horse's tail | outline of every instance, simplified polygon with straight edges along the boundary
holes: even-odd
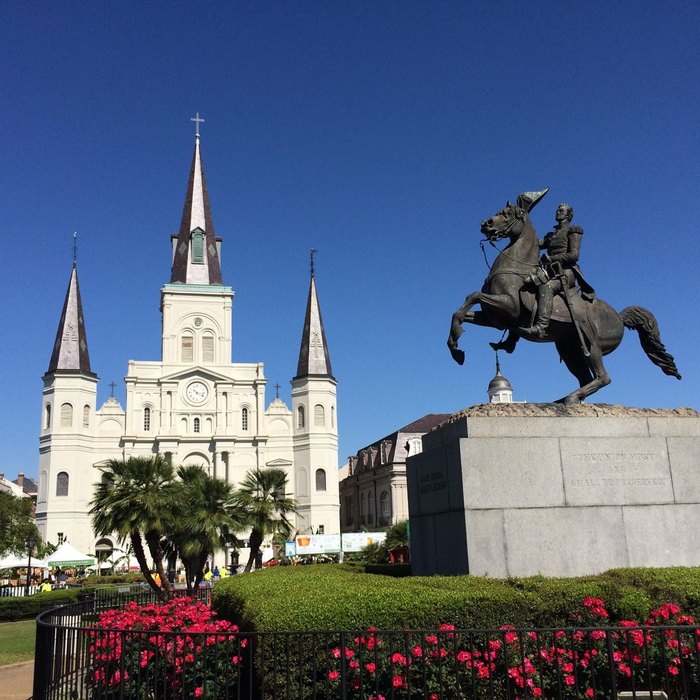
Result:
[[[645,308],[638,306],[631,306],[622,310],[619,314],[625,327],[637,331],[642,348],[651,361],[660,368],[666,374],[681,379],[673,357],[666,349],[661,340],[657,322],[653,314]]]

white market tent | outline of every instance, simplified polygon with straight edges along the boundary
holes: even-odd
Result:
[[[85,567],[95,565],[97,560],[94,556],[85,555],[68,542],[64,542],[55,552],[47,557],[48,568],[61,567]]]
[[[17,568],[26,568],[28,564],[28,555],[17,556],[19,555],[8,554],[8,555],[0,559],[0,569]],[[32,556],[31,563],[32,568],[47,568],[47,560],[33,557]]]

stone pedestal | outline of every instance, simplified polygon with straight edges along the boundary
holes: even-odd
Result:
[[[412,569],[415,575],[468,573],[493,577],[541,575],[574,576],[598,573],[613,567],[700,566],[700,414],[690,408],[671,411],[599,405],[563,406],[555,404],[480,405],[454,415],[451,419],[423,437],[423,452],[407,460]]]

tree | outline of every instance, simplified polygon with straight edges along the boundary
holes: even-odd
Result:
[[[250,571],[264,539],[265,535],[278,533],[288,537],[293,527],[287,516],[296,513],[295,500],[286,496],[287,477],[284,470],[274,468],[261,470],[257,468],[247,473],[236,494],[238,505],[245,515],[247,524],[252,527],[250,535],[250,556],[245,568],[246,573]]]
[[[109,460],[106,465],[99,467],[102,472],[102,479],[97,485],[90,512],[95,533],[99,536],[108,536],[114,533],[121,542],[129,540],[148,585],[164,599],[171,597],[171,588],[163,564],[164,555],[160,539],[172,529],[178,496],[172,465],[161,455],[131,457],[126,460]],[[161,587],[154,581],[144,553],[143,540],[145,540],[156,570],[160,578]]]
[[[27,541],[31,535],[38,544],[42,541],[32,516],[33,504],[31,499],[17,497],[12,494],[2,491],[0,495],[0,556],[4,556],[10,553],[21,555],[28,551]]]
[[[244,528],[244,522],[237,509],[233,488],[223,480],[209,475],[199,466],[178,467],[177,474],[180,480],[178,484],[179,495],[177,516],[174,529],[167,539],[173,550],[178,553],[185,567],[188,591],[199,586],[204,574],[204,566],[209,556],[219,549],[223,549],[234,533]]]

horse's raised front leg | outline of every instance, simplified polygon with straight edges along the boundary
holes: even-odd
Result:
[[[510,315],[516,320],[519,312],[517,298],[507,294],[491,294],[480,292],[474,292],[467,296],[464,303],[452,316],[451,327],[447,342],[448,347],[454,360],[461,366],[464,362],[465,356],[464,351],[458,348],[458,341],[463,332],[462,324],[466,322],[474,322],[475,316],[470,310],[476,304],[481,304],[482,310],[487,306]],[[492,325],[487,322],[479,321],[477,325]],[[483,313],[478,315],[483,319]]]
[[[458,342],[459,338],[464,332],[462,325],[467,319],[470,311],[473,305],[479,302],[480,292],[474,292],[467,296],[462,306],[452,315],[450,331],[448,337],[447,344],[453,359],[460,365],[464,364],[465,356],[464,351],[458,348]]]

